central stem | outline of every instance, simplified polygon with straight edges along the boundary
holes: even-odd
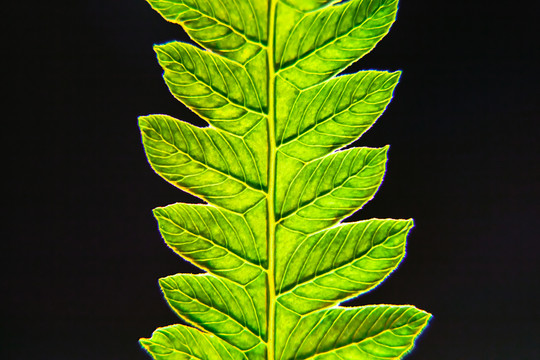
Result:
[[[267,129],[268,148],[267,179],[268,186],[267,201],[267,257],[268,261],[267,280],[267,360],[275,360],[276,306],[275,271],[275,229],[276,225],[275,212],[275,194],[276,172],[275,111],[276,100],[275,97],[275,30],[276,8],[276,0],[269,0],[268,7],[268,11],[269,17],[268,21],[267,74],[267,86],[268,106]]]

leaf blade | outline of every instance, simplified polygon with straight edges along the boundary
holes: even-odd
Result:
[[[229,281],[205,274],[194,275],[188,274],[180,274],[160,279],[160,286],[168,303],[180,317],[217,336],[244,353],[257,348],[258,352],[264,347],[265,327],[265,311],[260,307],[262,297],[264,300],[264,288],[260,282],[265,280],[263,276],[244,286],[240,286]]]
[[[412,306],[376,305],[350,308],[339,307],[314,313],[304,317],[297,317],[293,320],[289,320],[287,329],[282,329],[286,334],[285,340],[278,345],[281,359],[342,359],[350,360],[359,359],[365,360],[400,359],[411,350],[417,337],[427,325],[431,315]]]
[[[383,179],[385,170],[387,147],[378,149],[366,148],[356,148],[334,153],[305,164],[301,161],[287,157],[278,158],[278,169],[281,173],[282,181],[278,183],[277,194],[278,224],[289,229],[309,234],[329,227],[358,210],[374,196]]]
[[[222,149],[218,149],[213,145],[205,148],[197,141],[204,137],[208,140],[206,133],[212,131],[197,128],[170,117],[162,115],[154,115],[139,118],[139,126],[141,130],[143,143],[148,160],[154,171],[170,183],[209,202],[238,213],[244,213],[254,207],[265,197],[259,185],[253,185],[239,174],[232,170],[231,158],[225,158],[222,153]],[[193,139],[187,139],[180,129],[189,127]],[[206,160],[206,155],[212,146],[214,149],[211,163]],[[216,158],[220,158],[219,163]]]
[[[184,258],[198,266],[216,275],[244,285],[254,280],[265,270],[266,259],[264,249],[265,244],[260,235],[260,225],[249,221],[251,219],[231,213],[226,212],[212,206],[178,203],[154,210],[154,214],[158,222],[160,231],[167,245]],[[264,208],[256,211],[264,213]]]
[[[353,0],[327,7],[311,13],[305,13],[281,5],[278,19],[284,19],[278,25],[283,29],[278,37],[277,60],[279,71],[278,75],[285,80],[301,89],[309,87],[326,80],[332,77],[372,50],[375,46],[388,32],[396,16],[398,0]]]
[[[304,91],[297,90],[283,82],[278,82],[278,93],[283,94],[284,101],[277,115],[277,129],[278,149],[285,154],[299,158],[306,162],[325,155],[356,140],[372,126],[389,104],[401,73],[397,72],[392,73],[380,71],[362,71],[355,74],[340,76]]]
[[[189,44],[178,42],[171,42],[161,45],[154,46],[160,64],[164,71],[164,79],[172,94],[179,100],[204,119],[216,127],[242,136],[263,120],[266,114],[267,101],[266,93],[260,90],[265,88],[266,77],[256,76],[248,71],[248,66],[243,66],[210,52],[201,50]],[[252,66],[260,67],[265,65],[260,55],[251,60]]]
[[[244,63],[263,50],[267,45],[266,3],[259,0],[229,0],[207,1],[173,0],[147,0],[153,8],[164,18],[168,21],[181,25],[191,38],[200,45],[233,60]]]
[[[238,350],[221,340],[193,328],[182,325],[167,326],[169,327],[158,328],[149,339],[140,339],[140,343],[153,358],[157,360],[245,360],[248,359]]]
[[[299,314],[305,314],[338,304],[338,303],[358,296],[372,289],[381,283],[391,272],[395,270],[405,255],[406,238],[413,225],[412,220],[374,219],[366,221],[343,224],[307,237],[287,238],[287,244],[280,244],[281,260],[278,265],[279,296],[277,301],[286,308]]]

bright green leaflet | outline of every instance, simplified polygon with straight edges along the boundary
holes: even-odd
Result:
[[[342,222],[372,198],[384,178],[387,148],[346,147],[369,129],[390,103],[400,72],[368,71],[338,76],[344,69],[370,51],[389,30],[397,10],[397,0],[147,0],[166,20],[179,24],[200,47],[179,41],[154,47],[171,94],[210,124],[203,129],[165,115],[150,115],[139,118],[146,155],[153,169],[168,182],[204,200],[206,204],[175,204],[153,210],[167,245],[187,260],[208,272],[203,274],[179,274],[159,280],[167,302],[188,325],[175,325],[157,329],[151,338],[140,341],[155,360],[266,359],[270,360],[309,359],[325,360],[354,359],[401,359],[412,347],[431,315],[414,307],[387,305],[344,307],[338,305],[376,287],[398,266],[405,253],[406,236],[413,225],[412,220],[374,219],[357,222]]]

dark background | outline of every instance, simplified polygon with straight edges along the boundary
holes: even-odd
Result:
[[[201,123],[170,95],[163,81],[151,45],[185,37],[180,27],[165,22],[142,0],[86,1],[33,1],[4,3],[3,49],[5,85],[2,140],[7,214],[2,242],[2,307],[0,359],[67,360],[81,359],[120,360],[150,359],[138,346],[138,337],[148,337],[156,327],[178,322],[160,295],[157,278],[194,269],[164,247],[150,209],[179,201],[193,200],[155,175],[146,162],[136,122],[138,114],[163,113]],[[397,271],[380,287],[357,300],[355,304],[382,303],[413,304],[434,314],[433,320],[408,359],[422,360],[489,359],[540,359],[539,330],[539,156],[538,8],[524,2],[402,0],[397,23],[379,46],[351,69],[404,70],[402,78],[388,111],[358,144],[373,146],[391,145],[387,176],[377,196],[354,218],[415,218],[416,226],[409,239],[407,257]]]

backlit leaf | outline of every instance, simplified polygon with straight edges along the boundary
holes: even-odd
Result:
[[[429,322],[430,314],[409,305],[375,305],[346,308],[343,303],[377,287],[404,259],[407,236],[413,225],[413,220],[373,219],[349,223],[345,220],[372,199],[382,183],[387,164],[387,148],[348,147],[375,123],[390,103],[401,72],[366,71],[345,75],[338,74],[367,53],[386,35],[395,19],[398,0],[147,0],[153,8],[167,20],[180,25],[199,46],[174,41],[154,48],[171,94],[209,124],[202,128],[167,115],[140,116],[139,123],[146,155],[153,170],[171,184],[203,200],[203,204],[173,204],[153,210],[164,241],[175,252],[206,272],[199,274],[177,274],[160,279],[160,287],[169,305],[187,325],[175,325],[157,329],[150,339],[141,339],[141,343],[154,359],[251,360],[354,360],[400,359],[412,349],[415,339]]]

